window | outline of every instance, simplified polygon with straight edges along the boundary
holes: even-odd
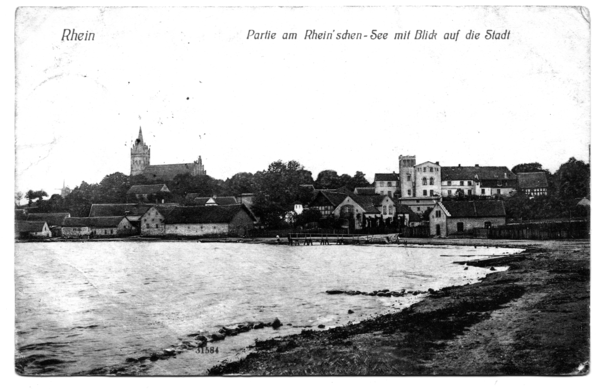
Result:
[[[411,174],[407,174],[406,177],[406,181],[410,182],[411,180]]]
[[[383,206],[383,215],[387,215],[387,206]]]
[[[501,194],[501,189],[497,189],[497,194]]]
[[[485,222],[484,223],[484,227],[488,229],[491,228],[491,224],[492,226],[491,222],[487,221]]]
[[[482,188],[481,190],[481,194],[484,195],[485,195],[485,189]]]
[[[420,207],[417,207],[417,211],[420,211]]]
[[[411,189],[408,189],[407,192],[408,196],[411,196]]]
[[[434,171],[432,166],[431,168],[430,166],[430,172],[433,172]]]
[[[434,185],[435,180],[434,177],[431,177],[429,180],[429,184],[432,185]]]
[[[427,185],[427,179],[428,178],[424,177],[422,179],[422,185],[425,185],[423,186]]]
[[[388,196],[392,197],[390,196],[392,196],[392,192],[390,191],[388,191]]]
[[[464,226],[463,222],[458,222],[457,225],[457,231],[459,232],[463,232],[464,230]]]
[[[156,228],[160,227],[158,226],[160,225],[156,224]]]
[[[472,195],[472,190],[469,189],[468,191],[468,195]]]
[[[427,190],[423,190],[423,196],[427,196]]]
[[[470,187],[472,185],[472,181],[467,181],[467,183]]]
[[[436,210],[435,215],[436,217],[440,218],[441,216],[441,212],[440,210]]]
[[[150,228],[150,226],[147,222],[146,227],[146,228]]]
[[[451,185],[451,181],[447,181],[447,185]]]
[[[451,196],[452,194],[452,190],[448,190],[448,195]]]
[[[460,186],[463,186],[464,185],[464,181],[460,181]]]
[[[433,197],[434,195],[434,191],[432,190],[430,190],[430,196]]]

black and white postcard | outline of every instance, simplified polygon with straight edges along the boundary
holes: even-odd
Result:
[[[20,7],[15,10],[14,369],[21,376],[264,376],[586,376],[590,370],[590,303],[591,17],[587,7],[400,6],[216,7]]]

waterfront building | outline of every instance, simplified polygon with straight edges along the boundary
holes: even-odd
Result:
[[[25,220],[30,221],[45,221],[52,234],[52,236],[57,237],[61,236],[61,229],[64,224],[65,219],[70,217],[70,213],[30,213],[26,216]]]
[[[50,229],[45,221],[37,221],[15,220],[15,238],[48,238],[52,236]]]
[[[245,236],[249,230],[253,229],[257,219],[250,209],[241,203],[240,205],[217,206],[204,206],[170,207],[155,206],[149,209],[141,218],[141,235],[151,236]]]
[[[527,195],[533,197],[539,196],[543,196],[548,194],[548,184],[545,172],[528,172],[524,173],[517,173],[518,189]]]
[[[150,148],[144,141],[141,127],[140,126],[138,137],[135,141],[131,149],[131,165],[130,176],[140,175],[144,175],[147,179],[170,181],[177,175],[182,174],[191,174],[192,176],[207,175],[202,162],[201,156],[195,161],[189,163],[173,164],[150,165],[150,156],[151,152]]]
[[[475,195],[480,196],[507,196],[511,195],[516,191],[517,185],[517,176],[504,166],[480,166],[477,164],[474,166],[459,166],[442,167],[441,170],[441,193],[443,197],[450,197],[460,195],[460,193],[465,196]]]
[[[334,209],[348,197],[348,193],[342,193],[330,191],[318,190],[315,196],[309,204],[309,208],[319,210],[322,216],[326,217],[333,214]]]
[[[493,226],[506,225],[506,213],[503,201],[490,200],[488,201],[452,201],[438,202],[432,210],[429,216],[430,235],[445,237],[451,235],[456,235],[471,234],[475,228],[490,228]]]
[[[65,219],[64,225],[61,229],[62,237],[67,238],[96,237],[111,237],[133,235],[138,232],[137,228],[131,223],[127,217],[121,216],[105,216],[103,217],[73,217]]]

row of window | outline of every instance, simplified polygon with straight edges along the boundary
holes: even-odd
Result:
[[[429,185],[435,185],[435,181],[434,177],[430,177],[429,180],[425,177],[423,177],[422,180],[422,185],[425,186],[429,183]]]
[[[386,184],[386,182],[381,181],[377,181],[376,184],[376,186],[385,186],[389,187],[394,186],[396,186],[396,182],[395,181],[391,182],[387,182],[387,185]]]
[[[454,194],[452,190],[447,190],[446,192],[448,196],[451,196],[458,193],[458,189]],[[487,189],[483,188],[481,190],[481,195],[486,195],[486,190]],[[472,195],[472,189],[471,191],[470,189],[466,191],[466,195]],[[501,194],[501,189],[496,189],[496,194]],[[493,192],[492,188],[491,190],[490,188],[490,194],[494,193]]]
[[[459,181],[459,185],[462,186],[464,186],[465,185],[465,181]],[[445,185],[449,185],[448,186],[452,185],[452,181],[446,181]],[[471,186],[472,185],[472,181],[466,181],[466,185]]]
[[[420,171],[427,172],[427,169],[429,169],[429,172],[438,172],[439,170],[440,169],[436,167],[436,168],[431,167],[427,168],[428,167],[425,167],[421,168],[417,168],[417,171],[422,172]]]

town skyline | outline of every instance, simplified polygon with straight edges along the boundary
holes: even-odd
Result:
[[[16,160],[16,191],[43,189],[55,194],[64,180],[71,188],[83,182],[98,182],[108,173],[129,171],[129,150],[141,124],[155,164],[188,162],[201,156],[209,176],[223,180],[237,173],[262,171],[275,160],[297,160],[315,175],[324,169],[349,174],[362,171],[371,182],[375,173],[397,171],[398,155],[415,155],[419,161],[437,161],[446,166],[466,165],[511,166],[536,161],[553,172],[571,156],[589,163],[590,125],[590,96],[589,25],[578,9],[498,8],[495,13],[475,8],[400,8],[393,14],[384,8],[352,9],[319,9],[319,18],[309,9],[259,9],[251,20],[223,25],[219,9],[61,9],[59,13],[36,9],[36,33],[27,30],[27,23],[17,23]],[[493,25],[512,29],[511,40],[494,42],[444,41],[368,42],[302,41],[254,41],[245,39],[249,29],[267,25],[272,31],[330,30],[343,25],[344,29],[394,31],[401,25],[403,29],[483,30]],[[60,42],[66,19],[73,22],[68,28],[96,33],[94,41]],[[22,8],[16,18],[27,18],[28,9]]]

